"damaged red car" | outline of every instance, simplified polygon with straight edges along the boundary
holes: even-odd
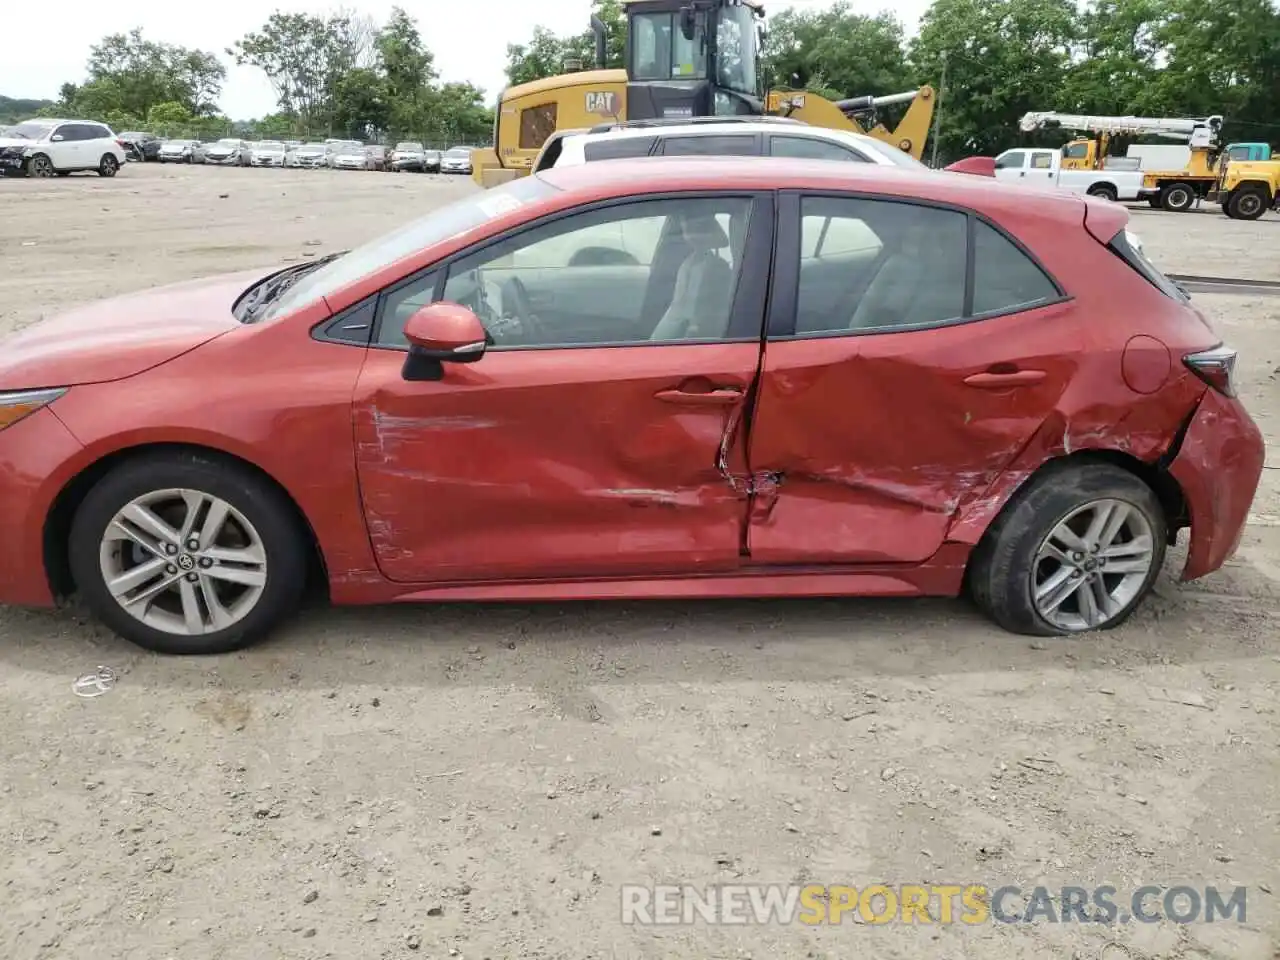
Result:
[[[174,653],[224,652],[260,638],[296,608],[309,577],[321,577],[334,603],[498,599],[971,595],[1003,628],[1034,635],[1066,634],[1118,625],[1141,603],[1179,531],[1190,528],[1184,580],[1216,571],[1236,548],[1262,471],[1263,439],[1234,393],[1234,353],[1127,233],[1124,209],[1069,194],[1030,197],[977,178],[867,166],[753,158],[630,159],[541,174],[460,200],[353,251],[263,275],[241,274],[153,290],[76,310],[8,337],[0,358],[0,602],[45,606],[77,591],[109,627],[145,648]]]

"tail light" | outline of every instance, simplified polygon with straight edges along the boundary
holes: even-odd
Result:
[[[116,142],[118,146],[122,149],[127,149],[128,145],[126,141],[117,138]]]
[[[1186,366],[1208,385],[1227,397],[1235,397],[1234,369],[1238,353],[1222,344],[1214,348],[1186,355],[1183,359]]]

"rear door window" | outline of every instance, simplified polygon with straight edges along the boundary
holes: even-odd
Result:
[[[584,147],[584,155],[587,162],[648,156],[656,143],[656,137],[612,137],[588,142]]]
[[[973,237],[974,247],[974,280],[972,314],[978,315],[1028,307],[1057,299],[1059,294],[1055,285],[1039,267],[1009,239],[984,222],[975,220]]]
[[[668,156],[755,156],[760,154],[760,138],[756,135],[717,135],[709,134],[666,138],[663,142],[663,155]]]

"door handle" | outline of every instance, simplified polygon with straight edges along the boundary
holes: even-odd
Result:
[[[734,404],[743,397],[743,392],[739,388],[719,388],[705,392],[695,392],[678,389],[668,389],[659,391],[654,395],[657,399],[665,402],[688,405],[713,406],[717,405],[722,406]]]
[[[998,389],[1041,382],[1046,378],[1046,372],[1042,370],[1018,370],[999,373],[987,372],[970,375],[963,380],[966,385],[981,388]]]

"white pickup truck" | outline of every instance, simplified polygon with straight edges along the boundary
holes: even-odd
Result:
[[[1062,170],[1060,151],[1054,149],[1032,148],[1015,148],[996,156],[994,174],[996,179],[1007,183],[1046,188],[1053,187],[1103,198],[1113,201],[1130,201],[1144,198],[1147,192],[1143,187],[1143,172],[1139,170],[1106,169],[1102,170]]]

